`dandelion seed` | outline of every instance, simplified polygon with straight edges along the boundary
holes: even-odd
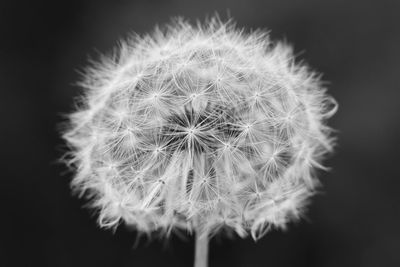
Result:
[[[207,239],[221,229],[229,229],[241,236],[249,234],[256,240],[273,228],[285,228],[287,223],[300,217],[318,182],[313,175],[315,168],[323,168],[321,162],[324,155],[332,149],[333,141],[326,120],[336,111],[336,102],[328,96],[317,75],[302,65],[295,62],[291,47],[282,43],[273,43],[266,32],[259,31],[248,33],[236,29],[232,22],[224,23],[215,17],[203,25],[193,26],[182,20],[177,20],[164,30],[157,29],[152,35],[136,37],[122,43],[116,54],[88,69],[83,86],[86,90],[79,108],[70,117],[70,123],[64,134],[70,148],[66,163],[77,171],[72,182],[75,191],[90,198],[92,206],[99,211],[99,222],[102,227],[114,228],[123,223],[145,233],[157,231],[169,235],[175,228],[197,233],[198,253],[206,256]],[[197,267],[206,266],[206,260],[197,260]]]

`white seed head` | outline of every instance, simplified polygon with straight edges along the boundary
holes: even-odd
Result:
[[[332,139],[326,121],[336,110],[336,104],[326,93],[318,76],[303,65],[295,63],[291,46],[280,42],[271,42],[266,32],[260,31],[248,33],[236,29],[232,23],[223,23],[214,17],[203,25],[193,26],[179,18],[165,28],[143,37],[133,37],[121,43],[115,54],[89,68],[82,83],[85,93],[78,108],[72,115],[64,136],[71,149],[66,162],[76,170],[72,184],[75,191],[90,198],[91,203],[99,212],[99,224],[104,227],[115,227],[121,222],[148,233],[159,230],[169,233],[172,228],[211,232],[226,226],[242,236],[250,232],[256,239],[272,227],[284,227],[287,222],[300,216],[318,181],[313,173],[314,168],[321,168],[322,156],[332,149]]]

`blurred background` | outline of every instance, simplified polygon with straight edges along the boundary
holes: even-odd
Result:
[[[111,266],[191,266],[193,258],[193,239],[188,235],[186,241],[173,237],[168,243],[158,239],[151,242],[140,241],[135,247],[136,232],[120,228],[115,233],[99,229],[91,212],[83,208],[84,201],[71,197],[69,186],[71,175],[65,172],[65,167],[55,163],[61,154],[62,141],[57,130],[62,115],[73,110],[73,100],[81,91],[75,84],[89,57],[96,57],[99,52],[109,52],[118,41],[130,32],[144,33],[152,30],[155,25],[169,22],[171,16],[183,16],[193,21],[219,12],[222,18],[232,16],[240,27],[270,29],[273,39],[285,39],[294,45],[300,60],[305,60],[317,70],[324,73],[323,79],[329,82],[329,91],[340,104],[339,112],[330,121],[330,125],[338,130],[339,143],[335,154],[325,163],[333,169],[320,175],[324,193],[315,197],[307,214],[307,219],[290,225],[288,231],[273,231],[256,243],[249,239],[212,239],[209,266],[254,267],[258,266],[279,267],[287,266],[350,267],[400,266],[400,177],[399,173],[400,129],[400,1],[342,0],[329,1],[313,0],[306,1],[272,0],[221,1],[214,0],[80,1],[0,1],[0,156],[1,161],[0,196],[0,266],[102,267]]]

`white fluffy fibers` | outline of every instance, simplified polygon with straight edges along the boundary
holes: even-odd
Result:
[[[195,26],[179,19],[161,30],[157,29],[150,35],[133,37],[119,45],[114,54],[89,68],[82,83],[85,92],[76,111],[72,114],[64,135],[70,148],[66,161],[76,172],[72,183],[74,190],[88,197],[92,206],[99,211],[99,224],[104,227],[115,227],[121,222],[147,233],[158,230],[167,234],[174,228],[212,233],[224,226],[243,236],[250,232],[256,239],[272,227],[284,227],[287,222],[300,216],[308,199],[313,193],[318,182],[313,171],[316,167],[321,168],[322,157],[332,149],[332,138],[325,120],[335,112],[336,103],[328,96],[318,76],[304,65],[296,63],[290,45],[278,42],[271,42],[266,32],[258,31],[247,33],[217,19]]]

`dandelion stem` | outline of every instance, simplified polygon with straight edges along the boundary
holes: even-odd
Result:
[[[196,233],[195,238],[195,258],[194,267],[207,267],[208,265],[208,244],[209,240],[208,237],[208,233]]]

